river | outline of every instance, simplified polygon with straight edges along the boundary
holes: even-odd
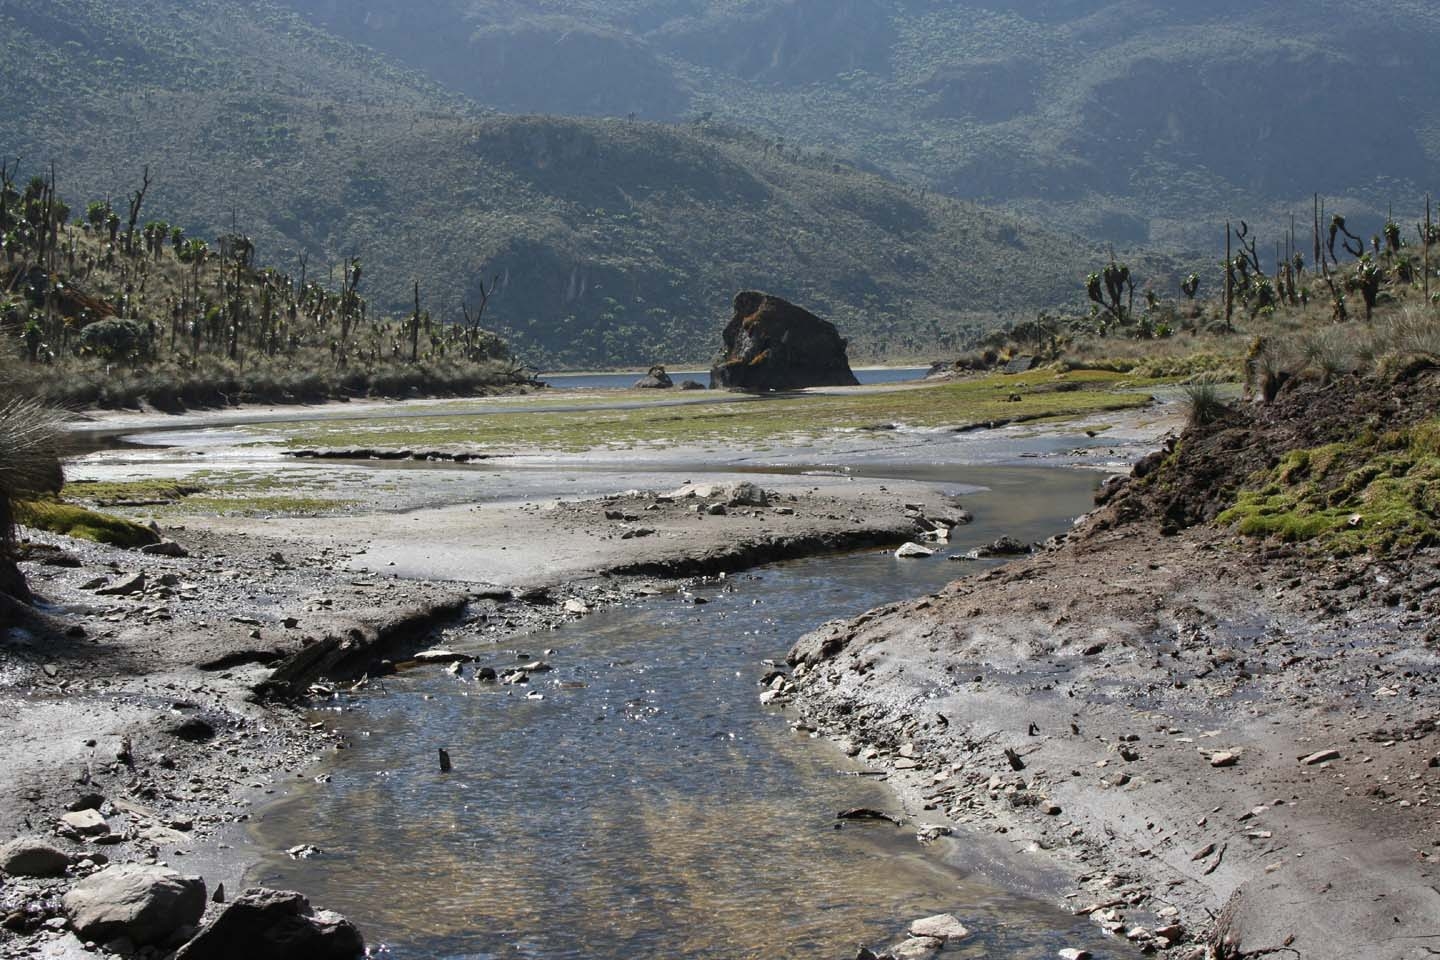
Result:
[[[985,563],[896,559],[886,552],[787,563],[593,614],[561,629],[486,649],[480,665],[502,667],[541,657],[555,667],[523,688],[476,683],[469,667],[459,679],[435,667],[406,672],[315,715],[351,742],[320,772],[259,811],[253,825],[251,881],[305,890],[316,902],[347,914],[395,958],[849,958],[859,942],[877,946],[898,937],[909,918],[952,911],[976,932],[958,956],[1052,957],[1063,947],[1085,947],[1103,956],[1104,940],[1092,925],[1052,905],[1019,897],[967,868],[963,836],[922,847],[911,824],[837,824],[835,812],[858,805],[895,809],[885,789],[833,745],[793,729],[784,709],[760,706],[758,680],[799,636],[829,619],[930,592]],[[1098,474],[1044,468],[871,465],[854,473],[933,482],[964,497],[977,518],[946,552],[960,554],[1001,534],[1043,540],[1088,508]],[[291,859],[283,851],[305,843],[321,850],[311,859]],[[451,774],[437,771],[438,747],[454,760]]]

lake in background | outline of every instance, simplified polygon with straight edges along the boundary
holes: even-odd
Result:
[[[572,389],[581,390],[630,388],[647,374],[647,370],[637,370],[633,372],[596,374],[540,374],[538,378],[556,389]],[[922,379],[929,371],[930,367],[907,367],[903,368],[861,368],[853,370],[861,385],[890,383]],[[686,378],[708,385],[710,381],[708,370],[685,370],[667,371],[677,385]]]

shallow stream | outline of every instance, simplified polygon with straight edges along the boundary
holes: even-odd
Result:
[[[555,667],[525,687],[486,685],[433,668],[409,671],[318,717],[352,743],[313,781],[259,811],[254,827],[255,882],[303,889],[317,902],[352,917],[394,956],[408,958],[849,958],[859,942],[877,946],[898,936],[909,918],[954,911],[976,936],[946,956],[1040,958],[1074,946],[1108,955],[1096,928],[1056,907],[1021,898],[965,870],[963,837],[921,847],[911,823],[837,826],[836,812],[857,805],[895,809],[885,789],[830,744],[793,730],[784,710],[759,705],[757,681],[799,636],[827,620],[930,592],[985,563],[895,559],[887,552],[785,564],[591,615],[561,629],[482,651],[481,664],[501,668],[540,657]],[[1049,468],[874,468],[881,476],[935,481],[950,491],[972,490],[964,502],[978,517],[946,552],[959,554],[1003,534],[1039,541],[1088,508],[1098,474]],[[312,859],[291,859],[283,851],[305,843],[321,850]],[[437,748],[453,758],[453,773],[438,772]]]

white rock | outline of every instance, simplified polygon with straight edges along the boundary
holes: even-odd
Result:
[[[953,914],[940,914],[914,921],[910,926],[909,932],[912,937],[923,938],[932,938],[945,942],[959,940],[969,936],[970,932]]]
[[[1316,765],[1327,762],[1340,759],[1341,755],[1339,751],[1335,749],[1329,749],[1314,753],[1304,758],[1301,762],[1305,765]]]
[[[913,542],[907,542],[895,551],[896,558],[927,558],[934,555],[935,551]]]
[[[63,826],[83,836],[102,836],[110,833],[110,828],[104,817],[96,809],[80,810],[61,815],[60,821]]]

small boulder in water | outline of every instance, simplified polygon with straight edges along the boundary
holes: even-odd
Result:
[[[650,368],[646,376],[634,383],[633,388],[638,389],[671,389],[674,385],[673,381],[668,375],[663,366],[655,365]]]

